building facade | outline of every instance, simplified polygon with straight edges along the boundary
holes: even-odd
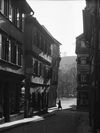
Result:
[[[60,53],[60,45],[63,45],[61,43],[57,41],[54,37],[51,36],[54,42],[53,42],[51,50],[52,64],[51,63],[52,70],[51,85],[49,92],[49,107],[53,107],[56,106],[57,95],[58,83],[58,75],[60,60],[61,60]]]
[[[25,14],[29,14],[33,11],[32,10],[26,2],[25,0],[20,1],[12,0],[0,0],[0,119],[2,119],[6,122],[11,121],[12,115],[15,116],[13,115],[19,114],[21,110],[20,105],[20,97],[21,93],[22,81],[24,79],[23,62],[23,40],[24,22],[24,18]]]
[[[25,115],[27,118],[27,116],[30,111],[30,104],[31,104],[33,112],[46,112],[48,109],[48,105],[49,107],[53,104],[50,104],[52,100],[50,97],[53,93],[55,91],[55,87],[50,93],[51,87],[52,74],[53,70],[52,63],[53,58],[52,53],[52,49],[51,48],[55,42],[54,40],[48,32],[46,28],[39,23],[35,18],[31,16],[27,16],[25,20],[25,24],[24,41],[25,46],[24,48],[25,52],[24,50],[25,71],[26,78],[25,85],[25,89],[26,99],[25,103],[26,103]],[[56,100],[56,97],[53,99]]]
[[[60,59],[59,48],[60,44],[47,30],[44,26],[40,25],[38,21],[33,16],[34,12],[33,11],[26,1],[27,0],[18,0],[20,1],[12,0],[0,0],[0,76],[0,123],[3,122],[7,122],[12,121],[19,118],[20,117],[25,118],[23,117],[28,117],[32,115],[37,112],[47,112],[48,108],[48,107],[55,106],[56,104],[56,95],[58,71],[59,63]]]
[[[93,127],[94,132],[96,133],[98,129],[100,130],[100,98],[100,1],[98,0],[90,0],[92,1],[86,0],[86,6],[84,10],[83,11],[83,16],[84,34],[85,42],[90,48],[90,53],[89,57],[90,63],[90,71],[89,88],[89,111],[90,125],[94,126]]]
[[[77,109],[87,110],[88,109],[88,105],[89,89],[89,84],[90,68],[89,53],[89,48],[86,44],[84,38],[84,34],[82,34],[76,38],[76,48],[77,60],[76,58],[77,64]]]

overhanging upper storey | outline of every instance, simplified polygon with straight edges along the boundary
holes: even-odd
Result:
[[[27,2],[26,0],[16,0],[18,1],[15,0],[11,1],[15,4],[13,5],[16,5],[22,12],[26,14],[30,14],[32,12],[34,15],[34,12]]]

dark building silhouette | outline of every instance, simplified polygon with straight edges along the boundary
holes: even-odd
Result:
[[[76,58],[77,64],[77,109],[82,109],[82,110],[86,109],[84,110],[88,109],[88,103],[89,87],[89,80],[90,68],[89,53],[90,51],[88,46],[86,45],[84,37],[84,34],[82,34],[76,38],[76,48],[77,60]]]
[[[88,48],[89,46],[89,54],[90,70],[89,83],[88,81],[89,87],[89,96],[88,100],[89,104],[89,116],[90,124],[93,128],[93,132],[97,133],[97,130],[100,130],[100,1],[98,0],[86,0],[86,6],[84,10],[83,11],[83,26],[84,32],[83,32],[85,44]]]

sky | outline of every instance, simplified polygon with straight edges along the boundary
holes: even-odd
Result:
[[[85,7],[85,0],[62,0],[64,1],[57,0],[59,1],[55,0],[51,1],[52,0],[46,0],[42,1],[36,0],[38,1],[31,0],[27,0],[27,1],[33,10],[34,11],[34,15],[41,25],[44,25],[56,40],[57,40],[62,44],[60,47],[61,56],[72,56],[76,55],[75,52],[75,47],[76,37],[83,33],[83,18],[82,11]]]

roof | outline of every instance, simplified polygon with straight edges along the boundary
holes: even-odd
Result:
[[[83,33],[81,34],[80,35],[76,37],[76,39],[80,39],[84,38],[84,34]]]
[[[17,6],[21,9],[19,10],[23,10],[21,11],[27,14],[30,14],[32,12],[34,15],[34,12],[27,2],[26,0],[19,0],[15,1],[17,0],[12,0],[12,2],[14,2],[16,6]]]
[[[44,25],[42,25],[43,28],[47,33],[53,40],[55,44],[62,45],[61,43],[54,38]]]

